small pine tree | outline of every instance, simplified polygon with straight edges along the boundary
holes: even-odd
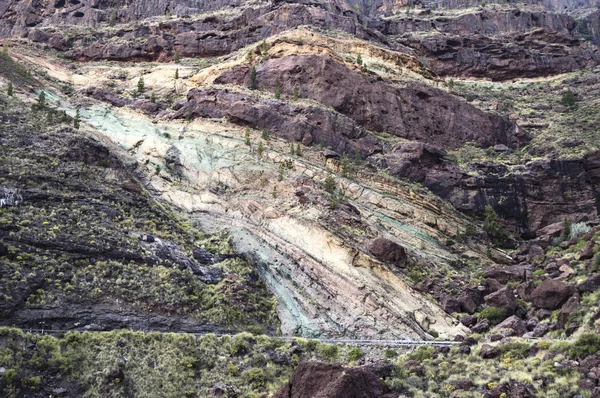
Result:
[[[9,56],[8,52],[8,48],[7,44],[4,44],[2,50],[1,54],[3,57],[7,57]]]
[[[273,198],[277,198],[277,193],[276,186],[273,187],[272,196]]]
[[[267,56],[268,54],[269,47],[264,38],[261,45],[261,52],[263,56]]]
[[[291,159],[287,159],[289,160],[286,160],[286,165],[288,169],[292,169],[293,167],[293,163]]]
[[[296,149],[296,156],[300,157],[302,156],[302,152],[300,144],[298,142]]]
[[[279,80],[277,79],[275,82],[275,97],[276,99],[280,99],[281,97],[281,89]]]
[[[506,233],[504,227],[500,221],[497,214],[494,209],[491,205],[487,205],[485,209],[484,214],[485,218],[483,228],[493,241],[497,241],[505,237]]]
[[[156,97],[154,92],[153,90],[151,94],[150,101],[152,103],[156,103]]]
[[[175,75],[174,79],[175,77],[175,80],[179,79],[179,69],[176,69]]]
[[[69,121],[68,115],[67,115],[66,111],[63,110],[62,113],[61,122],[64,122],[65,123]]]
[[[266,129],[263,129],[261,134],[261,138],[264,140],[268,140],[269,138],[268,134]]]
[[[291,155],[295,155],[296,153],[295,148],[293,143],[290,143],[290,153]]]
[[[250,80],[249,89],[254,90],[257,88],[256,77],[256,69],[253,65],[250,75]]]
[[[297,101],[298,99],[298,87],[296,87],[298,86],[294,87],[293,93],[293,97],[294,101]]]
[[[563,106],[569,107],[573,107],[576,103],[577,100],[575,95],[574,92],[569,89],[562,96],[560,102]]]
[[[334,191],[332,194],[331,192],[331,209],[335,210],[336,209],[337,209],[339,202],[339,198]]]
[[[260,141],[258,145],[257,152],[259,156],[263,156],[262,155],[264,151],[264,146],[262,141]]]
[[[358,54],[357,58],[356,59],[356,63],[362,66],[363,64],[363,62],[361,54]]]
[[[566,216],[563,221],[563,233],[562,231],[563,240],[569,240],[571,235],[571,226]]]
[[[284,167],[283,163],[280,163],[278,173],[278,181],[282,182],[284,175]]]
[[[9,82],[7,90],[7,95],[10,97],[14,96],[13,95],[13,86],[12,82]]]
[[[180,55],[179,51],[176,51],[174,57],[174,61],[175,63],[179,63],[180,61]]]
[[[352,175],[353,170],[350,164],[350,162],[346,154],[344,153],[343,152],[340,162],[342,176],[346,178],[350,178]]]
[[[46,96],[44,91],[41,91],[39,95],[38,96],[37,103],[37,107],[40,109],[44,109],[46,106]]]
[[[114,27],[116,24],[116,9],[113,9],[111,13],[109,24],[110,27]]]
[[[358,165],[359,164],[361,163],[361,158],[360,151],[357,149],[355,149],[354,156],[354,163]]]
[[[245,135],[245,145],[250,146],[251,146],[250,135],[248,128],[247,130],[246,128]]]
[[[79,129],[80,127],[80,112],[77,108],[75,116],[73,120],[73,124],[75,129]]]
[[[330,173],[326,178],[324,182],[324,187],[327,192],[331,194],[335,191],[336,187],[336,184],[334,179]]]
[[[143,93],[144,89],[145,91],[145,86],[143,76],[140,76],[140,77],[137,84],[137,92],[139,93]]]

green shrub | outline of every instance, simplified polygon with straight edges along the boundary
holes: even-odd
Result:
[[[364,356],[364,353],[357,347],[353,347],[352,349],[348,351],[347,355],[348,361],[353,362],[357,361],[358,360]]]
[[[239,374],[239,368],[237,365],[229,363],[226,367],[226,373],[230,375],[234,376]]]
[[[498,242],[506,237],[506,232],[503,225],[500,221],[497,214],[494,209],[491,205],[487,205],[485,209],[485,219],[483,229],[494,242]]]
[[[561,97],[560,102],[563,106],[569,107],[573,107],[576,104],[577,100],[575,95],[574,92],[569,89],[570,90],[565,91]]]
[[[264,387],[265,383],[265,374],[263,369],[257,368],[252,368],[245,371],[241,375],[244,382],[250,385],[254,388]]]
[[[432,346],[419,346],[415,351],[409,354],[409,359],[414,360],[421,362],[422,362],[428,359],[431,359],[434,352],[435,352],[435,348]]]
[[[398,356],[398,354],[396,350],[392,349],[386,349],[385,353],[385,357],[388,358],[394,358]]]
[[[318,348],[318,352],[321,354],[324,359],[331,361],[335,359],[337,357],[339,349],[337,345],[324,343],[320,344]]]
[[[493,323],[501,321],[505,316],[505,309],[497,307],[490,307],[483,309],[479,314],[478,319],[487,319],[491,322]]]
[[[595,334],[591,333],[581,335],[571,346],[570,350],[571,357],[584,358],[593,354],[594,354],[600,350],[600,335]]]
[[[255,335],[261,335],[263,334],[263,330],[262,327],[256,325],[252,325],[247,327],[247,331],[252,334]]]
[[[505,357],[515,358],[518,359],[522,359],[527,357],[530,350],[530,344],[523,342],[516,341],[510,342],[499,346],[500,351],[504,354]]]

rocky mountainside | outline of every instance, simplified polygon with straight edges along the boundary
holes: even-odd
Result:
[[[328,396],[565,396],[599,394],[599,309],[600,102],[600,12],[596,3],[584,1],[478,2],[432,1],[268,1],[8,0],[0,4],[0,342],[0,390],[10,396],[172,396],[315,396],[317,390]],[[305,339],[456,340],[456,346],[422,347],[411,353],[331,344]],[[69,331],[52,339],[8,328]],[[141,359],[136,364],[122,358],[124,350]],[[303,362],[310,359],[339,363],[335,365]],[[463,366],[468,360],[487,371]]]

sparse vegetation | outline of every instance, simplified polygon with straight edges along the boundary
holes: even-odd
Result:
[[[256,74],[256,69],[253,65],[250,74],[250,80],[249,89],[253,90],[257,89]]]
[[[139,94],[143,93],[145,89],[145,85],[144,81],[143,76],[140,76],[138,81],[137,84],[137,93]]]

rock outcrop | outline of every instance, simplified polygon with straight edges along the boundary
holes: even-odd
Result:
[[[394,397],[398,394],[391,393],[386,385],[375,374],[364,368],[345,368],[339,365],[316,362],[303,362],[297,368],[289,381],[275,393],[274,398],[304,398],[308,397],[319,398],[389,398]]]
[[[309,98],[331,107],[352,119],[366,129],[374,131],[382,131],[411,140],[422,140],[438,146],[455,147],[467,142],[476,142],[485,147],[501,143],[511,147],[517,147],[527,139],[528,134],[511,122],[500,117],[482,112],[473,106],[429,85],[408,81],[398,87],[340,62],[331,56],[309,55],[296,55],[270,58],[256,69],[256,85],[274,92],[276,81],[280,82],[282,92],[291,95],[296,86],[301,97]],[[250,67],[244,65],[226,72],[216,79],[214,83],[250,85]]]

